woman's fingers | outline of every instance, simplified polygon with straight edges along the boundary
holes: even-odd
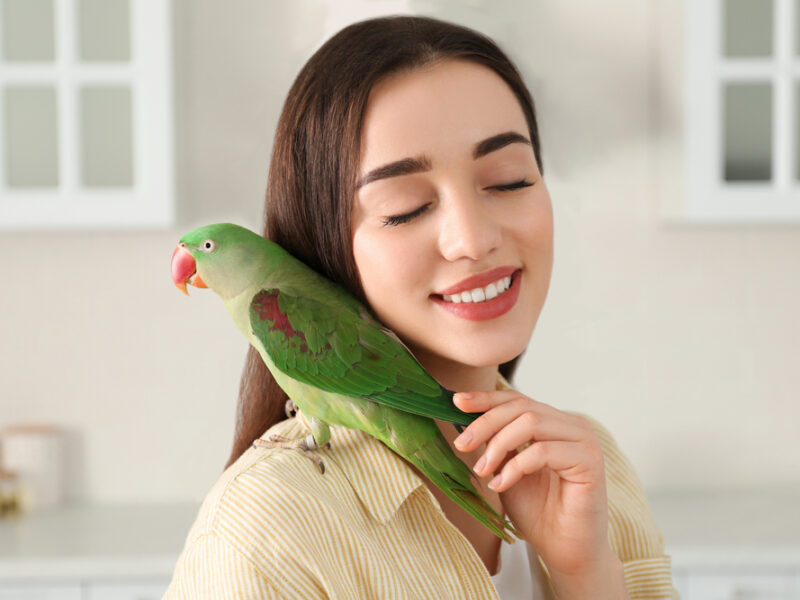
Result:
[[[503,424],[498,432],[490,437],[482,456],[475,464],[481,467],[474,470],[478,475],[483,476],[493,473],[511,451],[516,450],[528,442],[543,440],[566,440],[563,425],[552,419],[542,418],[533,412],[527,411],[520,414],[516,412],[511,413],[512,421]],[[497,408],[494,412],[500,412],[501,408]],[[481,464],[481,458],[486,458]]]
[[[562,411],[548,404],[530,398],[513,389],[484,392],[456,393],[453,400],[457,407],[464,412],[486,412],[495,407],[506,404],[513,400],[519,399],[543,414],[550,415],[555,417],[576,420],[580,420],[579,418]]]
[[[519,481],[523,476],[534,473],[546,466],[557,473],[561,479],[576,483],[593,483],[597,478],[597,472],[604,468],[602,452],[597,453],[590,443],[584,442],[546,441],[536,442],[507,461],[500,472],[488,485],[497,492],[503,492]]]
[[[515,397],[522,396],[517,390],[510,389],[487,392],[459,392],[454,395],[453,400],[461,410],[468,412],[485,411],[496,405],[501,404]]]
[[[454,395],[453,401],[463,412],[485,412],[496,406],[503,404],[515,398],[524,398],[535,406],[538,406],[544,410],[550,410],[556,412],[560,412],[555,408],[527,397],[515,390],[511,389],[504,390],[463,393],[459,392]]]
[[[454,443],[460,451],[469,451],[488,441],[497,448],[514,449],[531,440],[568,440],[575,441],[584,438],[587,432],[578,419],[545,404],[537,402],[511,390],[491,393],[504,396],[500,399],[490,398],[476,398],[462,402],[456,399],[458,407],[467,412],[475,405],[480,405],[485,412],[466,428]],[[509,432],[503,433],[502,429],[508,427],[512,422],[516,422]],[[493,408],[485,408],[491,404]]]
[[[597,468],[602,469],[602,452],[595,440],[591,425],[584,418],[561,411],[551,406],[531,399],[511,389],[493,392],[480,392],[455,395],[454,402],[464,412],[484,411],[456,440],[454,445],[465,453],[486,443],[486,449],[473,468],[477,475],[483,477],[501,471],[489,485],[496,491],[504,491],[528,474],[534,473],[546,466],[559,473],[561,478],[581,482],[588,482]],[[533,442],[521,451],[517,450],[528,442]]]

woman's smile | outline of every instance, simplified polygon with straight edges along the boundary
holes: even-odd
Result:
[[[431,299],[444,309],[461,318],[474,321],[493,319],[506,313],[515,305],[519,296],[521,270],[513,267],[500,267],[485,273],[471,277],[447,289],[440,294],[432,294]],[[486,280],[491,282],[487,285],[482,285]]]

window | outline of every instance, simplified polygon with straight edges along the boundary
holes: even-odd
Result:
[[[714,223],[768,223],[800,220],[800,153],[797,146],[800,133],[800,0],[686,0],[684,4],[685,18],[685,58],[684,65],[685,119],[684,145],[685,201],[682,215],[685,220]]]
[[[0,229],[15,229],[165,227],[174,222],[173,141],[171,105],[170,3],[165,0],[0,0]]]

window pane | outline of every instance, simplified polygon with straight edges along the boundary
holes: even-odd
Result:
[[[795,94],[794,99],[796,107],[795,118],[795,129],[794,148],[796,164],[796,178],[800,180],[800,81],[795,84]]]
[[[773,37],[772,27],[773,19],[773,0],[724,0],[724,22],[723,31],[724,47],[723,54],[728,57],[763,57],[772,55]]]
[[[58,185],[58,143],[56,93],[54,88],[50,86],[24,87],[10,86],[5,89],[5,124],[6,138],[5,142],[7,183],[9,187],[54,187]]]
[[[795,53],[800,56],[800,0],[795,0],[794,11],[794,28],[793,32],[795,44]]]
[[[737,83],[724,85],[724,178],[728,181],[762,181],[771,179],[772,147],[772,89],[770,84]]]
[[[81,135],[82,181],[85,187],[130,187],[133,182],[132,119],[132,101],[130,88],[123,86],[93,86],[82,88],[80,97]]]
[[[82,61],[130,61],[130,11],[129,0],[80,0],[78,4],[79,44],[79,56]]]
[[[54,45],[54,13],[53,0],[0,0],[2,26],[3,56],[7,61],[53,61],[55,57]]]

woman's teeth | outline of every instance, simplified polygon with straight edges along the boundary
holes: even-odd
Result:
[[[507,291],[511,284],[511,276],[507,276],[482,288],[478,288],[468,291],[464,291],[459,294],[447,295],[443,295],[444,301],[455,303],[478,303],[493,299]]]

